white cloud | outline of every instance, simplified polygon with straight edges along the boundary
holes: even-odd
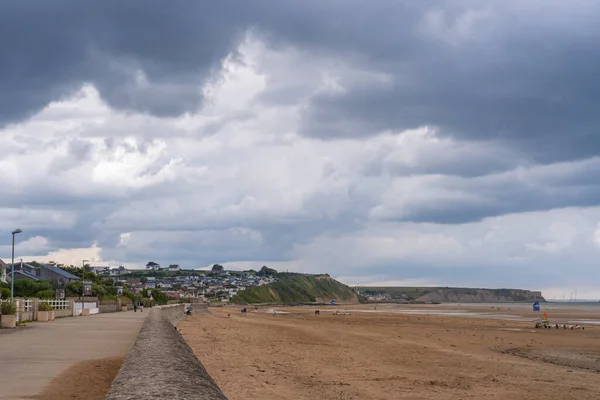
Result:
[[[598,223],[597,228],[593,235],[593,239],[592,240],[596,247],[598,247],[600,250],[600,223]]]
[[[301,62],[307,55],[290,48],[271,50],[252,35],[239,48],[239,56],[225,58],[220,72],[202,89],[208,97],[200,109],[176,118],[117,111],[105,104],[94,87],[86,84],[73,97],[54,102],[28,120],[0,130],[2,192],[9,196],[0,209],[0,227],[22,227],[25,241],[17,246],[18,254],[78,264],[85,258],[143,267],[148,260],[197,268],[216,262],[239,268],[270,266],[281,269],[330,273],[351,283],[406,282],[441,284],[444,279],[466,284],[550,287],[569,274],[570,285],[588,281],[600,254],[592,248],[589,237],[600,247],[600,210],[579,198],[593,195],[593,185],[577,179],[598,167],[599,158],[537,166],[519,151],[498,143],[463,141],[437,135],[436,128],[427,126],[403,132],[383,131],[369,138],[324,140],[299,135],[306,100],[316,94],[369,84],[388,85],[388,76],[315,55],[310,64]],[[458,34],[468,35],[471,21],[456,21]],[[568,202],[551,203],[562,190]],[[438,275],[454,269],[461,276]],[[8,246],[0,246],[0,255],[9,254]],[[142,73],[137,84],[148,84]],[[444,224],[450,216],[458,224]]]

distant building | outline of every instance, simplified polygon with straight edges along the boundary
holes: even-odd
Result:
[[[171,272],[180,271],[181,269],[179,265],[177,264],[171,264],[173,265],[169,265],[168,270]]]
[[[89,266],[90,271],[93,272],[98,275],[107,274],[110,272],[110,268],[107,266]]]
[[[141,282],[140,278],[127,278],[126,280],[126,284],[129,286],[135,286],[140,284]]]
[[[110,269],[110,276],[117,276],[122,275],[129,274],[131,271],[127,269],[124,266],[120,266],[117,268]]]
[[[165,279],[157,283],[157,287],[162,288],[171,288],[173,283],[171,282],[173,281],[169,280]]]

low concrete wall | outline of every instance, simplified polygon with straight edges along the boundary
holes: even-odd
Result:
[[[115,302],[109,303],[102,303],[102,301],[99,305],[99,312],[102,313],[107,313],[121,311],[120,307],[117,306],[119,305]]]
[[[55,318],[59,318],[68,317],[72,316],[73,312],[72,309],[57,309],[59,310],[54,310],[55,314]]]
[[[116,301],[99,302],[99,312],[101,313],[122,312],[121,306],[123,305],[127,306],[127,310],[133,310],[133,304],[130,302],[125,302],[118,298]]]
[[[145,399],[220,400],[228,400],[212,379],[175,327],[176,323],[184,317],[185,305],[182,304],[152,308],[150,314],[146,320],[132,349],[127,356],[105,400]]]

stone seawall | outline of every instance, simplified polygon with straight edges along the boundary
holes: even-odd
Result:
[[[174,325],[184,317],[185,305],[177,305],[157,307],[152,308],[150,314],[142,327],[134,345],[125,360],[105,400],[146,399],[227,400],[225,396],[196,357]]]

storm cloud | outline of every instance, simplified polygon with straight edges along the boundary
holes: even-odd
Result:
[[[450,257],[457,274],[480,284],[499,275],[485,267],[517,270],[525,265],[553,268],[544,287],[558,287],[564,263],[586,266],[598,260],[597,229],[600,200],[600,80],[596,79],[600,58],[597,2],[525,1],[482,2],[472,1],[259,1],[171,4],[157,1],[131,2],[41,1],[1,5],[0,18],[0,230],[6,237],[15,226],[24,229],[21,254],[32,257],[96,245],[103,259],[140,266],[149,259],[196,268],[211,263],[265,263],[309,271],[325,269],[352,282],[422,278],[436,284],[435,272]],[[538,227],[529,239],[513,233],[522,229],[519,220]],[[540,276],[514,277],[514,285],[528,285]],[[343,254],[349,246],[361,252]],[[494,261],[485,255],[493,248]],[[0,245],[4,257],[9,247]]]

